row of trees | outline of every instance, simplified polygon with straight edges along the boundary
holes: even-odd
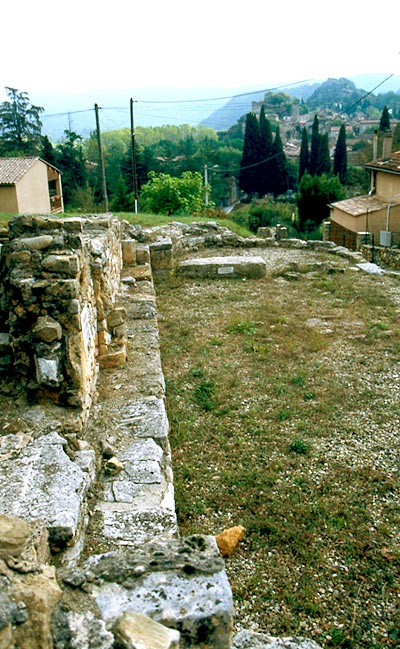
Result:
[[[207,127],[172,126],[136,129],[136,179],[133,178],[131,134],[128,128],[102,134],[109,204],[113,211],[134,211],[133,190],[137,182],[140,210],[161,211],[172,214],[203,209],[206,190],[203,175],[207,165],[213,192],[210,196],[218,205],[225,199],[227,190],[227,178],[237,178],[242,191],[251,197],[270,195],[278,197],[290,189],[298,193],[298,223],[300,228],[316,227],[329,213],[328,204],[342,197],[350,175],[347,160],[346,130],[344,123],[340,126],[332,165],[327,134],[320,132],[318,116],[314,117],[310,143],[307,130],[303,128],[299,164],[295,165],[286,159],[278,123],[267,120],[265,106],[262,104],[259,120],[254,113],[249,113],[227,131],[218,133]],[[102,201],[102,189],[96,131],[86,140],[72,130],[65,130],[63,140],[54,146],[42,132],[41,115],[43,108],[31,104],[27,94],[12,88],[7,88],[8,101],[0,105],[0,156],[39,155],[62,171],[64,199],[67,209],[95,210]],[[390,117],[387,109],[382,112],[381,131],[390,128]]]

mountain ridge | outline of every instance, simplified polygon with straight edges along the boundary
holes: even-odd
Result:
[[[54,142],[59,141],[63,136],[65,130],[72,130],[86,138],[96,129],[94,106],[96,102],[100,108],[100,123],[102,131],[113,130],[130,126],[130,97],[134,99],[134,120],[136,126],[160,126],[168,124],[182,124],[210,126],[216,130],[221,130],[234,125],[241,116],[251,110],[251,102],[260,100],[268,90],[274,91],[281,90],[295,97],[306,99],[324,80],[307,83],[291,84],[265,84],[261,89],[244,87],[236,88],[229,87],[211,88],[178,88],[156,87],[148,88],[87,91],[83,93],[65,94],[31,93],[31,101],[36,105],[46,106],[42,115],[43,131]],[[344,77],[354,82],[357,87],[365,87],[367,91],[379,84],[389,75],[366,73]],[[393,76],[381,86],[383,92],[400,91],[400,75]]]

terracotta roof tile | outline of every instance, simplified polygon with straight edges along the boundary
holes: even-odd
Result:
[[[0,158],[0,185],[12,185],[17,183],[25,174],[39,159],[38,157],[12,157],[8,158]]]
[[[384,209],[388,204],[375,196],[364,195],[346,199],[332,203],[331,206],[354,216],[364,215],[367,211],[371,212]]]
[[[390,159],[385,159],[381,158],[366,164],[366,167],[370,169],[375,169],[379,170],[388,171],[394,173],[400,174],[400,151],[392,152]]]

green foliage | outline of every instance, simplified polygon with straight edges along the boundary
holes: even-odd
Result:
[[[299,173],[298,178],[300,182],[303,176],[307,171],[309,167],[309,152],[308,139],[308,135],[306,127],[303,127],[302,132],[302,136],[300,153],[299,166]]]
[[[297,203],[299,218],[299,227],[300,231],[305,231],[307,222],[310,227],[316,227],[324,220],[329,217],[330,212],[329,203],[342,199],[344,196],[344,191],[337,177],[330,178],[324,174],[321,176],[312,176],[307,172],[303,177],[300,184],[297,199]]]
[[[315,172],[316,175],[320,176],[323,174],[329,175],[331,167],[330,158],[329,143],[328,134],[320,134],[319,139],[318,154],[316,167]]]
[[[319,122],[317,114],[315,114],[312,127],[311,146],[309,164],[308,170],[312,177],[316,172],[318,158],[319,146]]]
[[[32,105],[27,92],[20,92],[14,88],[6,87],[5,89],[9,100],[0,104],[0,154],[8,156],[36,155],[40,149],[41,141],[41,133],[42,123],[40,117],[45,108]]]
[[[343,123],[340,128],[334,155],[333,174],[338,176],[340,181],[342,185],[346,184],[347,176],[347,156],[346,137],[346,133],[345,126]]]
[[[385,105],[382,111],[381,118],[380,117],[379,131],[384,132],[389,131],[390,129],[390,116],[389,111],[386,105]]]
[[[161,173],[158,174],[152,171],[149,175],[150,180],[142,189],[140,200],[142,208],[145,211],[170,215],[175,214],[185,214],[198,212],[205,208],[205,189],[201,174],[197,172],[184,172],[180,178],[173,177],[169,174]]]
[[[79,188],[86,188],[87,176],[82,144],[82,137],[73,131],[64,130],[64,140],[56,147],[55,156],[56,165],[62,173],[63,192],[64,202],[67,207],[70,202],[71,204],[74,193]]]
[[[239,185],[242,190],[249,195],[258,194],[260,186],[260,164],[263,159],[263,151],[261,143],[261,139],[259,123],[255,114],[251,112],[246,115],[246,122],[243,149],[239,175]]]

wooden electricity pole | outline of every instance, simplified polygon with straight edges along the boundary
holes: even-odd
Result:
[[[105,212],[108,212],[108,201],[106,183],[104,160],[101,138],[100,126],[99,113],[99,108],[97,102],[95,105],[96,125],[99,154],[100,164],[101,168],[102,188],[104,202],[104,206]]]
[[[137,169],[136,162],[135,139],[134,119],[133,102],[133,97],[130,100],[130,110],[131,132],[131,145],[132,163],[133,183],[133,187],[135,206],[135,213],[138,213],[138,186]]]

